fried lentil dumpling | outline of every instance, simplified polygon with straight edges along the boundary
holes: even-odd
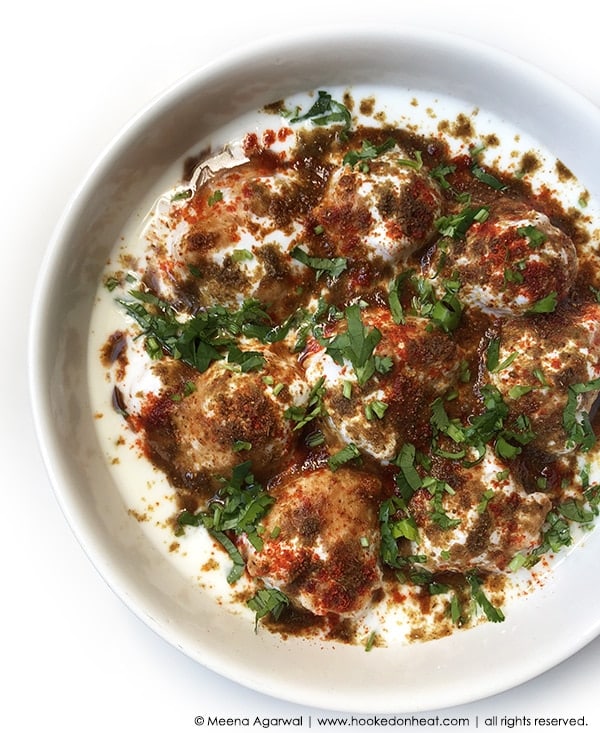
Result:
[[[373,357],[382,372],[375,367],[372,376],[363,384],[349,360],[338,363],[327,347],[314,341],[309,342],[304,363],[307,380],[313,384],[323,378],[324,398],[328,423],[342,443],[355,443],[358,448],[383,462],[389,462],[395,457],[404,442],[422,442],[430,433],[431,402],[452,386],[460,364],[460,351],[452,338],[439,329],[432,328],[428,318],[408,316],[403,324],[394,323],[390,311],[383,307],[368,307],[361,312],[362,325],[366,332],[377,331],[381,337],[373,352]],[[347,332],[348,322],[343,318],[326,334],[331,337]]]
[[[189,199],[162,201],[163,214],[154,217],[145,235],[148,243],[144,274],[145,285],[160,297],[188,311],[217,303],[231,308],[250,298],[258,299],[270,309],[270,313],[277,321],[288,315],[299,305],[295,294],[311,272],[288,256],[302,231],[303,220],[301,180],[296,171],[282,166],[280,170],[263,169],[258,163],[250,162],[220,172],[203,183]]]
[[[289,408],[300,407],[306,403],[310,390],[294,360],[276,354],[260,342],[248,340],[245,351],[252,351],[264,359],[264,366],[245,372],[239,365],[224,361],[214,361],[203,374],[173,359],[164,359],[159,362],[145,362],[143,367],[131,371],[121,384],[124,405],[133,423],[143,430],[153,459],[167,474],[182,496],[188,493],[208,499],[220,485],[222,477],[229,477],[234,467],[245,460],[252,460],[253,470],[259,480],[272,475],[292,460],[298,437],[293,422],[284,415]],[[127,380],[135,378],[137,385],[142,371],[146,372],[145,383],[154,390],[142,394],[128,389]]]
[[[242,544],[250,575],[261,579],[267,586],[279,589],[294,603],[319,616],[331,614],[348,615],[359,613],[368,607],[381,582],[379,559],[378,502],[381,489],[379,480],[369,474],[343,467],[334,472],[325,467],[293,474],[270,492],[276,501],[264,521],[263,547],[259,552],[248,541]]]
[[[600,304],[590,303],[578,309],[565,305],[549,315],[528,318],[508,319],[501,323],[498,332],[491,335],[500,342],[496,368],[485,372],[485,379],[498,389],[514,417],[523,414],[528,416],[535,436],[532,446],[552,454],[561,454],[575,449],[577,444],[565,429],[565,420],[570,419],[567,408],[571,386],[582,385],[571,398],[574,408],[572,416],[578,423],[591,408],[600,391],[585,387],[600,376]]]
[[[341,164],[331,175],[323,199],[313,213],[316,223],[322,227],[334,253],[339,256],[368,260],[376,257],[388,262],[403,261],[416,250],[429,243],[435,232],[435,222],[442,212],[442,198],[436,183],[426,172],[403,165],[398,161],[408,157],[406,153],[397,148],[369,161],[368,166]]]
[[[471,468],[453,466],[451,486],[442,478],[415,492],[409,504],[409,510],[417,525],[419,539],[410,545],[410,554],[426,556],[425,568],[432,572],[479,570],[487,572],[502,572],[517,553],[530,551],[540,544],[542,526],[551,507],[551,500],[541,492],[527,493],[516,478],[507,472],[492,451],[488,450],[484,459]]]
[[[536,308],[544,298],[551,297],[557,302],[563,300],[576,279],[578,260],[574,244],[567,235],[551,223],[547,216],[524,203],[510,200],[501,200],[490,207],[488,218],[481,222],[475,221],[469,228],[464,238],[450,242],[444,239],[444,245],[439,247],[430,265],[429,275],[435,274],[434,282],[442,283],[446,278],[459,280],[461,285],[459,296],[463,303],[496,316],[520,315]]]

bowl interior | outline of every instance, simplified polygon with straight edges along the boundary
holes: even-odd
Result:
[[[37,432],[53,486],[68,522],[99,572],[129,607],[162,637],[202,664],[245,685],[287,700],[325,708],[379,712],[400,712],[438,708],[481,698],[525,681],[565,658],[598,633],[599,588],[590,585],[587,603],[569,607],[571,636],[559,635],[567,600],[576,593],[579,573],[592,573],[591,552],[579,552],[576,573],[571,571],[571,556],[557,568],[553,583],[516,605],[505,624],[491,624],[435,642],[404,648],[378,649],[367,655],[363,649],[336,644],[331,646],[251,632],[245,619],[227,613],[177,575],[128,514],[99,447],[89,400],[86,367],[90,318],[97,284],[108,254],[132,211],[138,209],[155,180],[182,154],[231,119],[293,93],[341,85],[390,85],[452,96],[511,121],[545,145],[583,181],[593,195],[599,193],[600,115],[592,105],[540,72],[504,55],[461,38],[413,31],[339,29],[337,33],[286,36],[243,49],[187,77],[142,111],[121,133],[95,165],[68,206],[49,247],[36,292],[31,331],[31,385]],[[593,535],[588,540],[588,549],[597,543]]]

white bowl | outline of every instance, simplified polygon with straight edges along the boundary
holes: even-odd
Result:
[[[583,577],[595,577],[595,555],[600,550],[597,532],[555,569],[552,581],[511,608],[505,623],[484,625],[435,642],[366,651],[361,647],[316,644],[293,638],[287,641],[268,633],[254,634],[246,619],[226,613],[208,596],[191,590],[129,516],[99,447],[88,392],[86,361],[90,318],[99,277],[108,254],[125,223],[163,172],[192,146],[231,119],[293,93],[342,85],[385,84],[452,96],[509,121],[549,149],[573,171],[596,199],[600,194],[600,113],[593,105],[543,73],[504,54],[461,38],[418,31],[343,28],[338,31],[285,36],[242,49],[188,76],[143,110],[121,133],[99,159],[70,202],[50,243],[36,292],[30,338],[30,378],[37,433],[56,495],[70,526],[101,575],[141,620],[174,646],[206,667],[247,686],[286,700],[323,708],[368,712],[413,712],[460,704],[500,692],[536,676],[571,655],[600,632],[600,585],[587,582],[585,603],[577,603]]]

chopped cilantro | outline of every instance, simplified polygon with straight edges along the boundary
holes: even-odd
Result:
[[[313,269],[316,271],[316,278],[319,279],[325,272],[333,278],[338,278],[347,267],[347,259],[342,257],[330,258],[313,257],[308,255],[301,247],[297,246],[292,249],[290,255],[292,258]]]
[[[525,225],[517,228],[517,235],[527,238],[529,246],[534,249],[538,249],[547,241],[547,237],[543,232],[533,225]]]
[[[565,500],[549,513],[546,517],[541,544],[527,555],[519,554],[513,558],[509,567],[514,570],[524,567],[530,568],[538,562],[543,555],[549,552],[559,552],[562,548],[570,546],[573,540],[570,527],[570,522],[589,527],[598,515],[598,507],[600,500],[600,485],[587,486],[587,480],[584,475],[581,480],[585,488],[583,495],[583,500],[572,497]]]
[[[328,466],[332,471],[336,471],[344,464],[356,458],[360,457],[360,452],[354,443],[349,443],[343,448],[329,457],[328,462]]]
[[[535,438],[528,418],[523,415],[517,416],[508,426],[505,422],[510,412],[498,389],[491,385],[482,385],[481,390],[485,410],[472,417],[467,425],[463,425],[456,419],[450,420],[440,399],[436,399],[432,404],[431,424],[434,429],[433,449],[437,454],[447,458],[462,459],[466,455],[462,450],[455,453],[437,450],[437,438],[439,434],[445,435],[458,444],[475,449],[479,455],[475,461],[464,461],[465,466],[473,465],[481,460],[485,454],[487,444],[492,443],[498,456],[505,459],[511,459],[522,452],[522,448]]]
[[[349,151],[343,158],[343,164],[353,167],[360,163],[364,165],[362,169],[366,172],[369,169],[365,162],[371,160],[388,151],[395,146],[395,141],[391,138],[378,146],[369,141],[365,140],[362,141],[360,150]]]
[[[399,568],[404,567],[406,560],[399,554],[398,540],[402,538],[418,542],[418,528],[414,519],[407,513],[405,501],[400,497],[394,496],[381,503],[379,511],[381,542],[380,554],[383,563],[391,567]]]
[[[477,512],[481,514],[486,511],[489,503],[496,493],[490,489],[484,491],[481,499],[477,506]]]
[[[258,621],[269,614],[274,620],[278,620],[282,612],[289,604],[289,599],[284,593],[277,589],[273,588],[265,588],[257,591],[255,595],[247,601],[247,605],[251,610],[255,612],[255,630],[257,627]]]
[[[455,491],[447,482],[428,475],[422,482],[422,487],[428,491],[431,497],[431,511],[430,515],[431,521],[438,525],[442,529],[447,530],[452,529],[460,525],[461,520],[457,518],[453,518],[448,515],[443,504],[444,494],[454,495]]]
[[[131,291],[134,301],[121,299],[117,301],[140,326],[146,341],[146,349],[153,359],[159,359],[165,353],[203,372],[215,361],[227,357],[230,362],[235,363],[244,371],[262,368],[264,357],[257,352],[243,352],[236,346],[237,338],[258,326],[264,332],[268,331],[268,316],[257,301],[247,300],[237,312],[230,311],[222,306],[212,306],[187,319],[182,318],[171,304],[148,292]]]
[[[515,385],[511,387],[508,393],[509,398],[516,400],[525,395],[531,392],[534,388],[533,386],[523,385]]]
[[[182,200],[186,200],[190,198],[193,194],[192,189],[186,188],[175,193],[171,198],[171,202],[176,202]]]
[[[422,155],[420,150],[415,150],[415,159],[400,159],[397,161],[399,165],[411,168],[415,170],[420,170],[423,165]]]
[[[557,293],[553,291],[546,296],[535,302],[525,313],[534,314],[549,313],[553,312],[556,308],[558,301]]]
[[[486,367],[490,373],[496,373],[502,371],[512,364],[517,357],[517,353],[513,352],[501,362],[499,361],[500,343],[500,338],[491,338],[486,351]]]
[[[442,189],[447,190],[451,188],[450,184],[445,177],[455,172],[457,166],[450,164],[440,164],[435,168],[431,170],[429,175],[435,180],[436,180]]]
[[[501,181],[495,176],[485,170],[477,164],[472,166],[471,171],[472,175],[479,181],[489,186],[495,190],[502,191],[506,189],[507,185]]]
[[[369,636],[365,644],[365,652],[370,652],[375,645],[377,640],[377,632],[373,631]]]
[[[443,216],[436,220],[435,224],[438,231],[441,235],[449,237],[453,239],[459,239],[463,237],[471,226],[475,223],[482,223],[489,217],[489,208],[484,206],[478,207],[465,206],[458,214]]]
[[[364,385],[378,369],[389,369],[390,364],[386,363],[376,362],[373,353],[375,348],[381,339],[381,332],[375,328],[368,330],[362,322],[360,315],[360,304],[355,304],[346,308],[345,315],[347,330],[325,341],[326,351],[338,364],[342,364],[346,358],[352,365],[360,386]]]
[[[213,206],[217,203],[223,200],[223,195],[222,191],[217,189],[208,197],[207,202],[209,206]]]
[[[385,402],[379,400],[375,400],[370,402],[365,405],[365,415],[368,420],[372,420],[375,418],[382,419],[384,416],[388,406]]]
[[[307,403],[303,406],[292,406],[286,409],[284,413],[284,417],[291,420],[295,423],[294,430],[299,430],[313,420],[326,414],[323,399],[325,392],[325,388],[324,384],[325,378],[321,377],[312,387],[308,397]]]
[[[557,552],[564,547],[569,547],[572,543],[572,537],[568,520],[559,511],[551,510],[546,517],[544,529],[542,536],[542,541],[540,545],[532,550],[529,554],[521,557],[517,556],[513,559],[511,569],[517,569],[521,567],[530,568],[536,564],[545,553],[552,552]]]
[[[245,534],[253,546],[260,552],[263,545],[259,530],[260,520],[266,515],[275,500],[254,479],[251,469],[251,462],[247,461],[235,467],[229,480],[223,479],[223,485],[210,502],[207,510],[196,514],[184,510],[178,517],[178,525],[204,526],[213,537],[225,548],[233,562],[233,567],[228,576],[228,582],[233,583],[241,577],[244,567],[244,562],[235,544],[228,535],[232,532],[236,535]]]
[[[595,517],[594,512],[589,509],[586,509],[584,503],[574,498],[570,498],[560,504],[557,508],[561,515],[568,520],[582,524],[587,524],[592,522]]]
[[[233,446],[234,453],[235,452],[248,451],[252,449],[252,445],[249,441],[235,440]]]
[[[416,456],[416,450],[414,445],[410,443],[404,443],[399,453],[393,462],[401,469],[396,477],[396,482],[403,500],[408,503],[414,492],[422,486],[422,480],[415,466]]]
[[[524,275],[519,270],[515,270],[511,268],[504,268],[504,282],[514,284],[522,284],[524,281]]]
[[[456,329],[460,323],[464,307],[458,297],[460,283],[455,280],[444,280],[443,285],[445,292],[442,296],[438,298],[430,281],[419,277],[412,277],[411,282],[418,294],[413,298],[413,305],[415,312],[424,317],[428,318],[437,326],[447,333]]]
[[[451,598],[449,610],[449,614],[452,621],[456,626],[460,626],[463,622],[462,615],[462,611],[459,598],[457,594],[453,593]]]
[[[405,314],[400,299],[400,294],[403,283],[407,278],[411,276],[412,271],[406,271],[391,281],[388,291],[388,299],[390,310],[394,323],[399,324],[405,324]]]
[[[496,623],[505,621],[505,616],[501,609],[494,606],[489,600],[485,594],[482,582],[475,572],[470,572],[465,575],[470,587],[472,597],[478,607],[480,607],[490,622]]]
[[[247,249],[237,249],[232,252],[231,258],[233,262],[237,263],[248,260],[252,260],[254,257],[253,253]]]
[[[302,115],[296,115],[290,119],[291,124],[310,120],[314,124],[318,126],[325,126],[332,123],[342,123],[345,133],[351,128],[352,124],[351,114],[345,105],[333,99],[331,95],[327,91],[319,90],[317,99],[307,112]]]
[[[586,383],[579,383],[573,384],[568,387],[568,394],[567,403],[564,409],[562,420],[563,427],[567,435],[567,439],[569,447],[577,447],[585,452],[589,451],[596,441],[596,437],[587,412],[578,409],[579,395],[591,391],[600,390],[600,378],[598,378]]]

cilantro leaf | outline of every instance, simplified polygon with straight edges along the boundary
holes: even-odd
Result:
[[[395,146],[395,142],[391,137],[388,140],[378,146],[367,140],[363,140],[361,144],[361,149],[357,151],[356,150],[350,151],[343,157],[343,164],[353,167],[358,163],[372,160]]]
[[[535,302],[525,313],[531,314],[550,313],[555,311],[558,301],[557,292],[553,291],[551,293]]]
[[[338,278],[347,267],[347,259],[343,257],[329,258],[315,257],[311,256],[298,246],[295,246],[289,254],[292,258],[313,269],[316,271],[316,279],[318,280],[323,273],[327,273],[333,278]]]
[[[529,246],[534,249],[540,248],[547,240],[547,236],[538,228],[532,225],[526,225],[517,228],[517,235],[527,238]]]
[[[248,607],[255,612],[255,631],[259,620],[270,614],[274,620],[278,619],[283,611],[289,604],[289,599],[284,593],[277,589],[273,588],[265,588],[257,591],[255,595],[246,602]]]
[[[494,606],[489,600],[483,591],[482,582],[473,570],[465,575],[470,587],[472,597],[476,604],[482,609],[489,621],[496,623],[505,621],[505,616],[501,609]]]
[[[377,370],[377,365],[373,353],[382,336],[380,331],[376,328],[368,330],[362,322],[360,314],[360,307],[357,303],[346,308],[345,313],[347,328],[345,332],[338,334],[328,341],[325,341],[326,351],[338,364],[342,364],[346,358],[352,365],[360,386],[364,385],[373,375]],[[391,365],[380,363],[381,368],[386,369]]]
[[[587,412],[578,409],[579,395],[591,391],[600,390],[600,378],[598,378],[586,383],[578,383],[569,385],[567,403],[563,411],[562,424],[567,435],[567,439],[569,447],[579,447],[582,451],[587,452],[592,448],[596,441],[596,437]]]
[[[415,170],[421,170],[423,165],[422,154],[420,150],[416,150],[414,160],[410,159],[400,159],[396,162],[402,166],[411,168]]]
[[[476,164],[471,167],[471,172],[474,177],[481,182],[489,186],[495,190],[502,191],[506,189],[507,185],[505,184],[496,177],[485,170],[480,166]]]
[[[349,443],[343,448],[329,457],[328,461],[328,465],[331,470],[335,472],[344,464],[356,458],[360,457],[360,451],[354,443]]]
[[[398,539],[405,538],[411,541],[418,541],[418,528],[414,518],[409,515],[406,508],[406,504],[403,498],[396,496],[392,496],[381,503],[379,510],[380,533],[381,537],[380,554],[383,563],[391,567],[400,568],[404,567],[407,559],[399,554]]]
[[[291,124],[310,120],[314,124],[318,126],[325,126],[331,123],[342,123],[344,130],[347,131],[352,127],[352,121],[351,114],[345,105],[333,99],[331,95],[327,91],[319,90],[317,99],[306,113],[302,115],[298,115],[290,119]]]
[[[452,164],[440,164],[435,168],[431,170],[429,175],[435,180],[436,180],[442,189],[447,190],[451,188],[450,184],[445,177],[455,172],[456,166]]]
[[[326,414],[323,399],[325,392],[325,387],[324,385],[325,377],[322,377],[312,386],[306,405],[302,406],[292,406],[286,409],[284,413],[284,417],[295,422],[294,430],[299,430],[313,420]]]
[[[442,284],[445,291],[442,296],[438,297],[430,280],[412,275],[410,282],[417,292],[413,300],[413,310],[418,314],[429,319],[437,326],[447,333],[456,329],[460,323],[464,307],[458,297],[458,293],[460,289],[460,283],[456,280],[444,280]]]
[[[489,217],[489,208],[485,206],[477,207],[466,206],[458,214],[443,216],[436,220],[435,225],[440,234],[455,239],[459,239],[463,237],[471,226],[477,222],[482,223]]]

